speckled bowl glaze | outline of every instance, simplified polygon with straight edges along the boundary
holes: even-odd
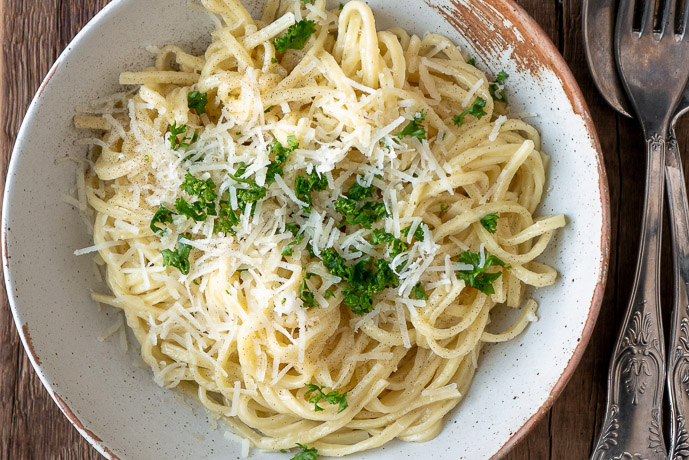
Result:
[[[55,161],[66,156],[83,156],[86,148],[73,144],[78,136],[71,123],[74,106],[118,90],[118,74],[123,70],[135,70],[153,62],[145,47],[173,43],[200,53],[205,48],[212,26],[205,13],[187,7],[187,0],[115,0],[91,21],[58,59],[31,104],[15,146],[9,170],[2,217],[3,267],[11,306],[21,338],[35,368],[52,397],[85,438],[108,457],[134,459],[173,458],[222,459],[239,458],[240,445],[224,438],[222,430],[212,428],[199,405],[180,405],[172,392],[155,385],[150,371],[133,366],[137,351],[121,352],[115,339],[99,342],[95,338],[114,322],[111,313],[99,312],[88,293],[99,285],[89,256],[74,257],[73,250],[92,244],[76,211],[59,199],[75,184],[74,164]],[[541,260],[554,266],[562,274],[554,286],[537,291],[540,320],[514,341],[485,348],[473,385],[463,402],[447,417],[445,428],[435,440],[422,444],[393,442],[355,458],[382,460],[407,458],[464,459],[499,457],[518,441],[552,404],[575,369],[593,329],[602,298],[609,251],[609,211],[607,184],[599,145],[585,102],[565,62],[540,28],[511,0],[399,0],[369,0],[380,28],[399,25],[414,33],[437,32],[447,35],[476,57],[479,67],[494,73],[503,69],[509,73],[508,92],[513,111],[539,114],[530,120],[543,135],[543,149],[551,155],[547,196],[538,213],[566,213],[569,225],[559,232]],[[253,452],[252,458],[290,458],[288,454]],[[248,5],[255,16],[260,10],[260,0]]]

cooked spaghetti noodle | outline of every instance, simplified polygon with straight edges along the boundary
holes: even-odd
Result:
[[[122,310],[159,385],[192,389],[201,403],[253,447],[274,451],[306,443],[325,455],[342,456],[380,446],[393,439],[426,442],[439,434],[443,419],[468,390],[483,343],[510,340],[536,319],[536,303],[527,297],[526,286],[542,287],[556,282],[555,269],[534,261],[545,249],[555,230],[566,223],[563,215],[533,218],[544,192],[547,156],[540,151],[540,135],[532,126],[508,114],[502,76],[494,80],[475,67],[450,40],[434,33],[420,38],[399,28],[377,32],[371,8],[358,0],[328,11],[323,0],[268,0],[261,20],[253,20],[237,0],[202,0],[217,26],[205,55],[192,55],[173,45],[156,50],[155,67],[120,75],[122,85],[141,85],[134,91],[111,96],[79,109],[75,126],[105,133],[85,141],[91,144],[91,165],[80,180],[78,200],[90,214],[94,244],[112,294],[93,294],[94,299]],[[516,321],[504,332],[486,332],[495,305],[522,309]]]

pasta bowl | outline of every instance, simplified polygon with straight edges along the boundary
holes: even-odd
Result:
[[[118,326],[112,312],[98,310],[88,293],[100,284],[89,257],[76,258],[73,251],[92,244],[78,213],[63,199],[76,184],[73,159],[83,158],[85,147],[76,142],[81,135],[72,127],[73,106],[118,91],[118,76],[122,71],[139,69],[153,62],[147,48],[173,43],[196,54],[205,48],[213,24],[205,13],[189,7],[186,0],[170,0],[163,10],[156,0],[117,0],[110,4],[77,36],[53,67],[31,105],[19,135],[8,174],[2,225],[4,273],[13,314],[25,347],[38,374],[55,401],[83,435],[106,456],[113,458],[226,458],[240,455],[242,446],[210,423],[201,407],[174,391],[161,389],[152,379],[150,371],[137,366],[136,350],[119,351],[128,340],[125,334],[108,337],[108,330]],[[542,135],[543,150],[550,155],[546,197],[536,214],[564,213],[569,221],[540,260],[556,268],[561,275],[556,283],[535,293],[540,320],[529,325],[525,333],[510,342],[485,347],[472,385],[461,404],[451,412],[439,437],[426,443],[391,442],[362,455],[368,459],[417,458],[427,455],[450,459],[500,456],[519,440],[554,401],[574,371],[592,331],[602,297],[609,249],[609,219],[606,179],[599,146],[590,116],[572,75],[550,41],[524,12],[507,0],[494,2],[445,0],[434,2],[408,1],[404,9],[383,0],[370,1],[379,29],[400,26],[413,33],[437,32],[451,38],[475,58],[479,67],[496,75],[502,69],[510,75],[510,110],[528,117]],[[247,2],[252,15],[260,15],[262,2]],[[280,454],[253,452],[253,458],[278,458]],[[40,238],[28,237],[40,229]]]

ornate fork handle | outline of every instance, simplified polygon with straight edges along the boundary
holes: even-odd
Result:
[[[667,373],[667,379],[670,407],[671,428],[670,459],[682,459],[689,458],[689,434],[687,430],[685,417],[689,414],[689,238],[689,212],[686,189],[679,150],[672,131],[668,142],[666,164],[667,197],[669,202],[673,249],[674,282],[675,286],[672,327],[669,344],[669,355]]]
[[[647,155],[648,161],[644,212],[640,247],[634,284],[622,327],[618,337],[609,370],[606,418],[591,459],[667,459],[667,454],[660,424],[665,366],[662,326],[660,318],[659,279],[661,231],[664,179],[665,129],[647,130]]]

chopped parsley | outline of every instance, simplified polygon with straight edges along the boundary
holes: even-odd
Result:
[[[291,460],[318,460],[318,452],[316,448],[310,448],[306,445],[301,444],[297,442],[297,446],[303,450],[297,453]]]
[[[303,307],[308,308],[313,307],[318,305],[315,300],[314,294],[309,288],[306,282],[306,280],[312,277],[314,273],[307,272],[304,276],[301,282],[299,292],[299,296],[303,303]]]
[[[202,93],[197,91],[193,91],[188,93],[187,99],[188,101],[188,106],[190,109],[194,109],[197,113],[199,115],[206,113],[206,108],[208,101],[207,97],[207,93]]]
[[[305,386],[310,390],[305,393],[305,397],[313,393],[308,400],[309,402],[314,404],[314,411],[316,412],[325,410],[317,404],[322,400],[324,400],[333,405],[339,405],[337,413],[344,411],[348,406],[347,399],[346,401],[347,392],[342,394],[336,391],[332,391],[328,393],[323,392],[324,387],[314,384],[306,384]]]
[[[322,191],[326,189],[328,185],[328,181],[325,175],[319,175],[314,168],[310,174],[297,176],[295,183],[295,192],[297,199],[305,203],[307,205],[303,208],[306,212],[310,212],[312,203],[311,194],[312,191]]]
[[[472,115],[478,119],[480,119],[487,114],[484,109],[486,104],[486,100],[478,96],[469,108],[465,109],[461,114],[453,116],[453,121],[456,126],[461,126],[463,122],[466,115]]]
[[[315,25],[317,24],[312,20],[301,20],[293,25],[281,36],[274,39],[273,43],[277,51],[283,53],[288,49],[300,50],[304,48],[305,44],[308,39],[316,30]]]
[[[201,202],[197,201],[192,203],[191,204],[181,197],[178,197],[175,202],[175,207],[178,214],[183,215],[197,222],[205,221],[208,215],[204,206]]]
[[[466,62],[469,64],[473,66],[477,65],[476,64],[475,58],[471,57],[473,58],[471,58]]]
[[[441,212],[444,212],[448,210],[449,209],[449,205],[445,203],[441,203],[440,208]]]
[[[179,135],[184,135],[187,131],[187,126],[188,125],[184,124],[177,126],[176,120],[173,124],[169,125],[168,131],[171,133],[169,139],[172,150],[176,150],[179,148],[185,148],[196,142],[198,139],[198,134],[194,133],[192,137],[184,136],[179,140]]]
[[[301,0],[301,1],[304,5],[309,4],[314,4],[314,0]]]
[[[226,200],[222,200],[219,205],[218,215],[214,223],[213,233],[220,233],[236,235],[234,228],[240,221],[239,215],[242,213],[239,209],[235,210],[231,210],[230,202]]]
[[[264,110],[264,113],[268,113],[276,106],[272,105],[268,107]]]
[[[285,229],[291,232],[295,237],[297,239],[287,244],[283,250],[282,253],[283,256],[293,256],[293,246],[301,243],[305,235],[304,233],[299,234],[299,227],[295,222],[290,222],[285,225]]]
[[[501,70],[497,75],[495,81],[489,85],[489,91],[492,98],[496,101],[506,103],[507,105],[508,101],[504,92],[504,88],[502,88],[504,81],[508,78],[508,74]]]
[[[391,234],[380,229],[374,229],[372,233],[372,243],[376,245],[384,243],[388,244],[390,258],[393,259],[398,255],[403,252],[407,250],[407,244],[401,240],[395,237]]]
[[[159,208],[154,215],[151,221],[150,226],[151,230],[156,234],[161,235],[165,232],[165,229],[157,226],[158,223],[163,224],[167,224],[172,223],[172,212],[163,205],[160,205]]]
[[[349,225],[360,225],[366,229],[370,229],[373,223],[383,217],[388,216],[384,203],[375,201],[365,201],[361,206],[360,203],[363,199],[373,197],[374,191],[373,186],[363,187],[356,182],[349,189],[346,196],[341,196],[335,201],[334,206],[337,211],[345,217],[345,223]]]
[[[425,237],[425,233],[423,229],[422,224],[419,224],[415,230],[414,233],[414,238],[418,241],[424,241]],[[408,236],[409,231],[411,230],[411,226],[408,226],[401,230],[401,234]]]
[[[418,282],[414,287],[411,292],[409,297],[412,299],[421,300],[428,300],[428,297],[423,287],[421,282]]]
[[[504,262],[495,256],[486,254],[484,263],[481,266],[481,257],[479,253],[475,253],[468,250],[458,256],[457,260],[462,263],[468,264],[473,266],[473,270],[461,270],[456,273],[458,278],[465,281],[468,286],[475,288],[486,294],[494,294],[493,282],[502,275],[502,271],[487,274],[487,270],[493,266],[498,266],[505,267]]]
[[[228,172],[228,176],[239,183],[247,184],[248,188],[237,189],[237,198],[238,208],[242,213],[245,209],[247,204],[254,203],[266,197],[266,188],[261,186],[257,185],[254,179],[240,177],[246,172],[246,165],[242,162],[238,164],[238,168],[234,174]]]
[[[343,10],[344,6],[344,5],[341,1],[339,4],[339,7],[338,7],[340,11]]]
[[[272,184],[276,175],[282,176],[283,172],[283,167],[287,160],[290,153],[297,149],[299,146],[298,142],[295,136],[290,135],[287,139],[288,147],[286,148],[275,138],[269,148],[269,153],[273,154],[274,158],[268,167],[267,171],[265,184],[268,185]]]
[[[351,308],[352,312],[361,316],[373,310],[373,296],[389,287],[396,287],[399,283],[398,278],[385,260],[381,259],[374,260],[370,257],[363,259],[353,265],[347,265],[346,260],[333,249],[329,248],[322,251],[320,256],[323,263],[330,273],[341,278],[346,285],[342,292],[344,296],[343,303]]]
[[[397,137],[401,139],[401,138],[406,136],[415,137],[419,140],[423,140],[426,139],[426,132],[425,128],[420,124],[425,120],[426,114],[422,109],[419,114],[415,115],[414,119],[399,133],[398,132]]]
[[[271,59],[271,63],[273,63],[273,64],[278,62],[277,58],[273,57]]]
[[[165,249],[161,251],[163,258],[163,266],[171,266],[179,269],[182,274],[187,275],[190,269],[190,263],[188,259],[191,250],[191,246],[179,241],[183,238],[190,238],[190,235],[186,234],[180,234],[178,237],[178,248],[174,250]]]
[[[481,225],[490,233],[494,234],[497,230],[497,221],[499,217],[496,213],[492,213],[483,217],[480,221]]]

